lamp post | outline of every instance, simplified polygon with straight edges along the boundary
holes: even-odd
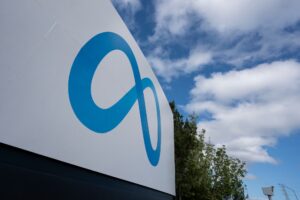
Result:
[[[272,196],[274,195],[274,186],[269,186],[271,187],[262,187],[263,194],[269,197],[267,198],[270,200],[272,200]]]

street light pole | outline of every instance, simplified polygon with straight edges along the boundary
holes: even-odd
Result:
[[[272,187],[262,187],[263,194],[269,197],[267,198],[270,200],[272,200],[272,197],[274,193],[274,186],[270,186]]]

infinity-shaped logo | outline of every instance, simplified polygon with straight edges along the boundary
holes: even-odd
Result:
[[[157,94],[153,82],[148,78],[141,78],[137,62],[135,57],[131,49],[127,43],[122,37],[115,33],[109,32],[105,32],[95,36],[86,43],[81,49],[75,59],[70,72],[68,90],[69,88],[69,99],[74,112],[81,123],[91,130],[98,133],[106,133],[117,127],[129,112],[136,101],[138,101],[140,118],[142,127],[144,143],[147,155],[150,162],[155,167],[159,162],[161,146],[161,126],[160,111]],[[96,105],[92,98],[91,89],[92,80],[97,67],[104,57],[113,50],[120,50],[126,55],[130,62],[135,81],[135,85],[117,102],[109,108],[104,109]],[[150,88],[154,95],[155,99],[157,118],[157,133],[158,135],[156,149],[152,147],[147,118],[144,95],[143,91],[147,88]]]

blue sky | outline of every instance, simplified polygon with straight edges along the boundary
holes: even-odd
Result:
[[[284,199],[278,183],[282,183],[294,189],[300,194],[300,131],[300,14],[300,0],[212,0],[208,1],[200,0],[112,0],[114,4],[140,46],[159,79],[169,100],[174,100],[179,105],[181,112],[187,115],[196,112],[200,117],[198,128],[205,128],[210,139],[215,145],[226,145],[230,155],[237,157],[247,162],[248,175],[245,180],[248,187],[250,199],[265,199],[261,191],[262,186],[275,185],[275,200]],[[289,197],[293,199],[292,192]]]

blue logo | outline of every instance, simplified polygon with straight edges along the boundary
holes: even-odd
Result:
[[[135,57],[129,45],[122,37],[115,33],[109,32],[105,32],[95,36],[86,43],[80,50],[73,63],[70,73],[68,86],[70,102],[74,112],[81,123],[94,132],[103,134],[108,132],[118,126],[129,112],[136,101],[138,101],[139,111],[145,148],[149,161],[155,167],[159,162],[161,146],[161,126],[160,111],[157,94],[153,82],[148,78],[141,78],[137,62]],[[130,62],[135,81],[135,85],[117,102],[109,108],[104,109],[96,105],[92,98],[91,89],[92,80],[97,67],[104,57],[113,50],[120,50],[126,55]],[[144,95],[143,91],[147,88],[150,88],[154,95],[155,99],[157,118],[157,133],[158,135],[156,149],[152,147],[147,118]]]

